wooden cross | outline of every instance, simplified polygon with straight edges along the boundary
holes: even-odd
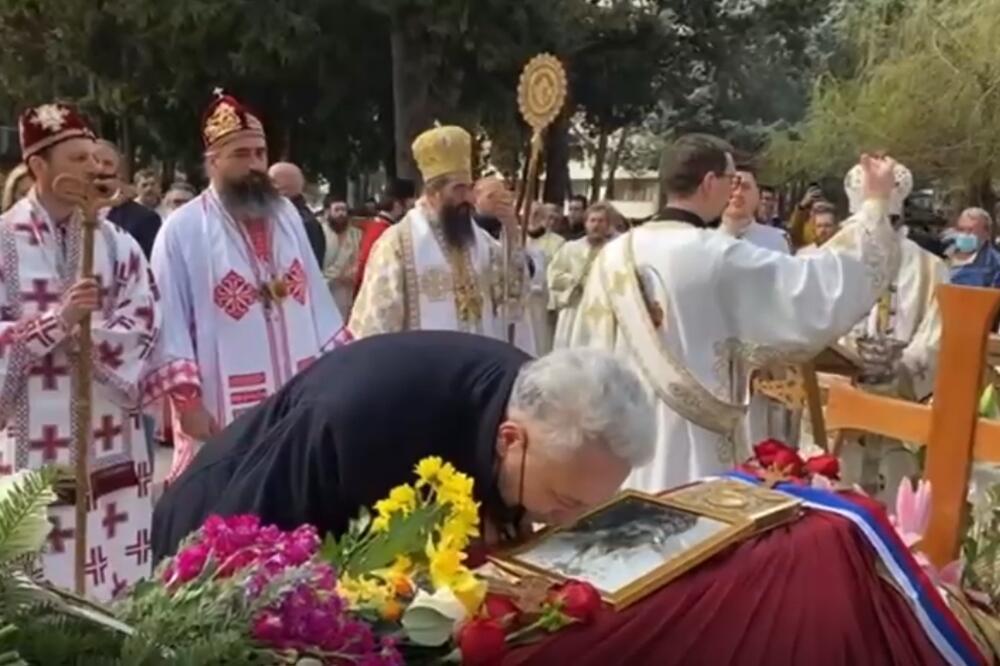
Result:
[[[830,388],[826,414],[827,428],[868,432],[927,447],[925,478],[931,482],[932,505],[929,526],[921,548],[936,566],[943,566],[958,557],[964,519],[968,481],[973,462],[1000,462],[1000,422],[978,418],[978,408],[986,357],[987,340],[1000,309],[1000,290],[940,285],[936,292],[942,318],[942,334],[932,407],[870,394],[852,387],[835,385]]]

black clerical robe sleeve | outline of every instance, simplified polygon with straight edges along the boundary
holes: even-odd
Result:
[[[154,561],[174,553],[179,542],[202,525],[210,515],[226,515],[257,514],[263,524],[273,524],[288,531],[305,523],[314,524],[321,534],[341,529],[357,511],[357,506],[346,506],[339,496],[339,475],[336,448],[327,421],[312,403],[302,402],[272,423],[267,425],[263,418],[243,417],[206,445],[214,448],[201,454],[207,455],[226,450],[213,461],[191,469],[177,481],[177,486],[155,507],[153,525],[153,541]]]

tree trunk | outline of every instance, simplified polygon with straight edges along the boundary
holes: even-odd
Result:
[[[590,202],[597,202],[600,198],[601,187],[603,180],[603,174],[607,156],[609,140],[609,132],[604,126],[599,129],[598,140],[594,162],[591,181],[590,192]]]
[[[420,175],[411,151],[411,144],[418,134],[431,127],[433,120],[429,91],[431,82],[423,64],[428,42],[417,43],[414,34],[419,26],[419,13],[401,10],[393,13],[391,28],[391,42],[393,89],[394,133],[397,177],[420,183]]]
[[[625,146],[630,132],[629,128],[621,128],[621,133],[618,142],[609,162],[607,172],[608,172],[605,189],[604,200],[611,201],[616,198],[616,175]]]
[[[546,135],[545,144],[545,170],[546,176],[543,200],[548,203],[552,203],[562,207],[571,193],[571,184],[569,170],[569,134],[570,124],[569,103],[563,112],[550,127]]]
[[[173,158],[166,158],[162,161],[160,177],[161,189],[165,194],[175,180],[176,162]]]

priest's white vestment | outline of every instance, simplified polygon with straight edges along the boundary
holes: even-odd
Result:
[[[420,200],[401,222],[386,230],[376,242],[365,270],[364,280],[354,304],[349,329],[354,337],[362,338],[378,334],[411,330],[454,330],[507,340],[507,321],[515,322],[515,344],[530,354],[536,353],[534,331],[523,304],[529,278],[523,248],[514,251],[511,263],[511,283],[506,294],[503,282],[503,245],[470,220],[473,231],[473,241],[468,247],[458,250],[451,248],[445,239],[442,227],[424,201]]]
[[[196,388],[205,407],[222,428],[269,396],[325,352],[350,339],[310,245],[298,211],[286,198],[276,201],[271,214],[251,225],[234,221],[211,186],[194,199],[175,211],[165,222],[157,238],[151,260],[153,271],[162,294],[164,325],[148,384],[150,395],[169,394],[181,388]],[[168,480],[176,478],[193,458],[197,444],[180,435],[175,423],[175,461]]]
[[[101,308],[92,314],[91,442],[88,457],[91,497],[87,520],[86,595],[105,602],[151,573],[150,537],[152,468],[139,415],[141,381],[162,322],[156,292],[143,251],[128,233],[101,219],[94,235],[94,274],[101,287]],[[60,224],[50,218],[33,191],[0,218],[0,426],[0,475],[52,465],[73,466],[76,460],[75,428],[78,385],[73,371],[80,355],[76,328],[69,333],[58,316],[61,297],[80,277],[83,228],[79,218]],[[42,562],[44,576],[55,585],[73,588],[76,520],[74,504],[61,501],[49,508],[50,534]]]
[[[740,433],[746,407],[732,398],[745,394],[746,386],[734,386],[728,370],[736,360],[755,366],[806,361],[848,330],[872,305],[898,269],[898,248],[882,202],[868,201],[857,214],[857,224],[830,242],[832,251],[810,258],[797,258],[763,249],[685,222],[698,220],[691,212],[668,208],[663,221],[650,222],[614,240],[603,249],[590,274],[570,344],[611,349],[630,359],[657,400],[658,437],[653,461],[630,474],[625,486],[655,492],[721,472],[750,455]]]
[[[554,347],[564,347],[568,346],[574,325],[580,314],[580,306],[587,279],[594,262],[604,245],[595,246],[586,237],[566,242],[556,253],[548,269],[548,286],[550,302],[550,308],[556,312],[557,320],[554,337]]]

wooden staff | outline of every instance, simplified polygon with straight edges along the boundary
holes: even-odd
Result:
[[[74,434],[75,474],[74,482],[75,516],[74,538],[75,548],[74,574],[75,592],[84,596],[87,555],[87,522],[90,485],[88,462],[92,432],[92,350],[91,313],[86,313],[80,320],[77,333],[78,353],[74,370],[75,387],[74,404],[75,429]],[[94,279],[94,254],[95,234],[98,224],[98,213],[103,208],[116,205],[123,199],[120,191],[112,193],[107,186],[99,182],[86,182],[74,176],[62,175],[55,179],[53,186],[58,195],[65,199],[75,201],[82,211],[82,238],[80,279]]]
[[[518,189],[519,193],[518,200],[522,205],[520,242],[522,247],[526,246],[528,221],[536,197],[535,186],[537,179],[545,131],[558,116],[565,103],[567,88],[565,70],[558,59],[548,54],[541,54],[529,61],[521,75],[518,90],[518,101],[521,114],[525,121],[533,130],[527,171],[525,180]],[[504,300],[507,317],[507,336],[510,343],[514,343],[515,325],[507,307],[512,297],[512,257],[513,249],[510,237],[504,234]]]

